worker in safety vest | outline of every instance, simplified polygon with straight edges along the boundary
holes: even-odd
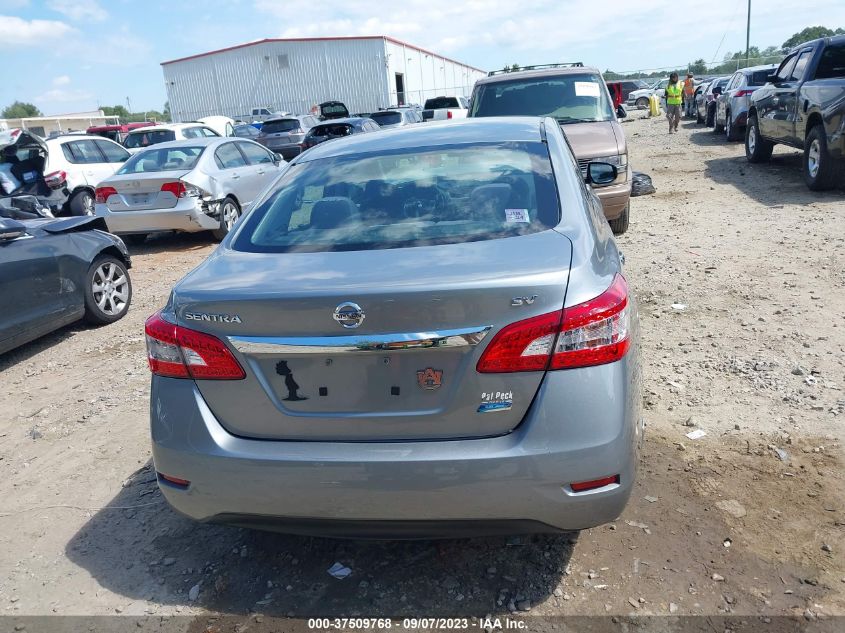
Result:
[[[669,124],[669,133],[677,132],[678,126],[681,116],[683,85],[680,81],[676,72],[672,72],[669,77],[670,81],[665,90],[667,117]]]
[[[693,110],[694,92],[695,90],[693,73],[689,72],[685,81],[684,82],[684,88],[683,92],[684,100],[684,112],[685,116],[693,116]]]

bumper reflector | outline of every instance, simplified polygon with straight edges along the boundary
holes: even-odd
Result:
[[[600,479],[582,482],[571,483],[570,486],[574,492],[582,492],[601,488],[612,484],[616,484],[620,483],[620,477],[618,474]]]
[[[175,477],[169,476],[159,472],[157,472],[157,476],[160,482],[163,482],[176,487],[184,489],[187,489],[190,484],[190,481]]]

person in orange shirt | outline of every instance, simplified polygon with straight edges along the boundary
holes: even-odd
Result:
[[[688,117],[694,116],[694,90],[695,90],[693,73],[688,72],[686,80],[684,82],[684,88],[683,92],[684,98],[684,114]]]

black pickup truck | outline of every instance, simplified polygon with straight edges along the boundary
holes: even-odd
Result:
[[[745,141],[746,156],[749,162],[756,163],[770,160],[774,144],[784,144],[804,150],[803,159],[804,179],[811,190],[828,189],[843,183],[845,176],[845,35],[810,41],[794,48],[786,57],[764,87],[757,90],[751,97]]]

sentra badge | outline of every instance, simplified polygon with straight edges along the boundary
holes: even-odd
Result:
[[[185,313],[185,318],[188,320],[204,321],[222,323],[243,323],[239,315],[218,314],[196,313],[189,313]]]

